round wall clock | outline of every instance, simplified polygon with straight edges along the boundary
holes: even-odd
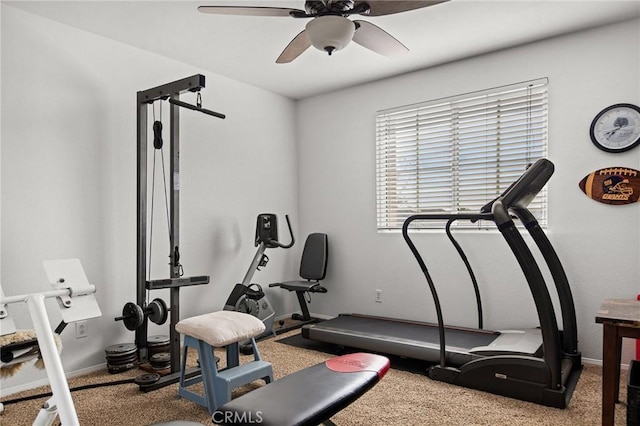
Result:
[[[640,144],[640,108],[636,105],[624,103],[620,103],[607,107],[597,114],[593,120],[590,129],[590,137],[595,146],[604,151],[608,152],[617,153],[627,151]]]

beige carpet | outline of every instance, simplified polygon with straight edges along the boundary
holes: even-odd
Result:
[[[599,425],[601,421],[601,367],[586,365],[568,408],[563,410],[546,407],[433,381],[423,375],[392,369],[381,382],[361,398],[331,419],[339,425]],[[134,383],[72,392],[81,425],[145,425],[177,419],[196,421],[210,425],[211,421],[206,409],[186,400],[177,398],[177,384],[144,394]],[[276,379],[329,358],[325,353],[298,348],[275,342],[280,337],[259,342],[262,357],[273,364]],[[44,399],[7,405],[0,419],[0,424],[10,426],[31,425]],[[70,386],[74,387],[98,382],[124,380],[142,373],[139,369],[113,375],[105,371],[71,379]],[[616,407],[616,425],[626,425],[626,405],[622,403]],[[49,390],[43,387],[7,397],[3,400]],[[620,399],[626,401],[626,380],[623,376]],[[238,395],[250,388],[238,389]],[[192,364],[195,357],[190,355]]]

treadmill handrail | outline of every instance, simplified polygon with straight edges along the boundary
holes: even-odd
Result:
[[[469,220],[475,222],[480,220],[484,220],[493,221],[493,214],[489,212],[482,212],[480,213],[426,213],[416,214],[409,216],[405,221],[405,225],[408,220],[409,224],[415,220],[451,220],[449,219],[458,220]]]
[[[575,307],[571,290],[568,279],[561,262],[555,250],[550,241],[531,212],[526,209],[512,208],[511,210],[525,226],[546,262],[554,282],[559,301],[563,326],[562,341],[562,350],[565,354],[574,356],[578,355],[577,342],[577,324]]]
[[[519,264],[530,289],[539,319],[543,342],[543,358],[550,370],[550,385],[552,389],[560,389],[562,385],[561,368],[561,362],[560,335],[553,305],[545,281],[538,265],[530,250],[500,199],[493,204],[492,209],[498,229],[511,249]]]
[[[478,329],[483,329],[483,312],[480,292],[476,277],[471,266],[469,261],[464,251],[461,246],[458,242],[454,237],[451,231],[451,226],[457,219],[452,218],[446,223],[445,231],[449,239],[453,245],[456,249],[466,267],[470,277],[474,290],[476,299],[476,303],[478,312]]]
[[[493,215],[489,213],[465,213],[459,214],[419,214],[410,216],[403,222],[402,233],[403,237],[417,261],[427,281],[434,301],[439,329],[440,351],[440,365],[442,368],[446,367],[446,352],[445,329],[441,306],[436,288],[432,278],[429,273],[427,266],[412,240],[409,236],[408,231],[410,225],[413,221],[420,220],[457,220],[459,219],[475,221],[480,220],[492,220]]]

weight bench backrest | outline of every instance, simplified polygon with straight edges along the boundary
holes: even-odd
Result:
[[[307,237],[302,255],[299,274],[301,278],[313,281],[320,281],[324,279],[326,274],[328,253],[328,241],[327,234],[321,233],[312,233]]]

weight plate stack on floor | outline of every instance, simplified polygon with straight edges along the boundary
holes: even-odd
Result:
[[[121,343],[110,346],[105,349],[105,354],[107,362],[107,366],[109,373],[114,374],[122,372],[136,367],[138,364],[137,348],[135,344],[131,343]]]
[[[170,352],[170,340],[169,336],[165,335],[156,335],[154,336],[150,336],[147,341],[148,353],[150,357],[158,353],[166,352]]]
[[[154,354],[150,357],[149,361],[151,368],[155,371],[160,371],[168,369],[171,367],[171,357],[169,352],[162,352]]]

